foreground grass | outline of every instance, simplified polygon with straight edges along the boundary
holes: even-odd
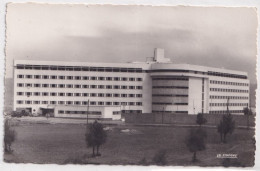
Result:
[[[61,164],[69,162],[73,160],[81,160],[81,163],[86,163],[118,165],[137,164],[144,159],[150,164],[155,154],[160,150],[166,150],[167,165],[179,165],[222,166],[223,159],[216,158],[217,154],[238,154],[238,159],[232,159],[233,162],[238,163],[239,166],[254,166],[254,155],[255,147],[252,141],[254,130],[236,129],[232,135],[227,137],[228,144],[220,144],[219,135],[215,129],[211,128],[207,128],[207,145],[206,150],[198,153],[199,162],[195,163],[190,162],[192,155],[188,150],[185,144],[185,140],[189,130],[195,128],[179,127],[147,127],[129,125],[111,126],[112,130],[108,131],[108,138],[106,144],[100,148],[102,156],[95,158],[91,158],[92,149],[87,149],[85,142],[85,125],[69,124],[30,124],[18,124],[14,127],[17,133],[17,138],[13,146],[13,154],[5,154],[4,158],[6,162],[31,163],[54,163]],[[131,133],[124,133],[120,131],[124,129],[135,130]]]

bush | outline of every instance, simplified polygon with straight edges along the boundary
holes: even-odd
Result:
[[[146,159],[145,157],[141,159],[138,163],[138,165],[147,166],[149,164]]]
[[[166,155],[166,150],[159,150],[154,156],[152,160],[154,164],[162,166],[167,164]]]
[[[5,152],[10,152],[8,153],[12,152],[11,147],[12,144],[15,140],[16,135],[15,131],[10,128],[10,125],[8,120],[6,120],[5,123],[4,128],[5,128],[4,132],[5,130],[4,139],[4,144]]]

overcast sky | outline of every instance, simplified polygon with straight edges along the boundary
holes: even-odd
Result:
[[[12,77],[12,65],[13,59],[54,60],[97,62],[116,62],[145,61],[146,57],[152,57],[154,48],[159,47],[165,49],[165,56],[169,58],[175,63],[185,63],[224,68],[245,71],[249,73],[249,77],[252,83],[256,82],[255,74],[256,56],[256,39],[257,19],[256,10],[252,8],[187,7],[162,7],[140,6],[115,6],[103,5],[97,6],[75,5],[57,5],[35,4],[9,4],[7,10],[7,48],[6,46],[7,77]]]

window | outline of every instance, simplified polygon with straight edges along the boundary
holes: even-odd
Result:
[[[24,103],[28,104],[32,104],[32,102],[31,101],[27,101]]]
[[[142,81],[142,78],[137,78],[137,81]]]
[[[144,87],[140,86],[136,86],[137,89],[142,89]]]
[[[107,97],[112,97],[112,94],[111,93],[107,93],[106,96]]]
[[[52,96],[56,96],[58,94],[54,92],[53,92],[49,94]]]
[[[42,96],[48,96],[50,94],[47,92],[42,92]]]
[[[128,102],[128,105],[132,106],[136,104],[133,102]]]
[[[32,87],[32,84],[28,83],[27,82],[26,87]]]
[[[73,80],[73,76],[67,76],[68,81],[69,80]]]
[[[56,101],[50,101],[50,104],[54,104],[52,105],[56,104]]]
[[[89,88],[89,85],[82,85],[83,88]]]
[[[42,101],[42,104],[48,104],[48,101]]]
[[[97,80],[97,77],[91,77],[91,80]]]
[[[116,94],[113,94],[114,97],[120,97],[120,94],[114,93]]]
[[[103,85],[98,85],[99,90],[100,89],[104,89],[105,86]]]
[[[67,96],[73,96],[73,93],[67,93]]]
[[[122,81],[126,81],[129,80],[125,77],[122,77],[121,79]]]
[[[81,80],[81,76],[75,76],[74,79],[77,80]]]
[[[112,89],[112,85],[106,85],[107,90],[108,89]]]
[[[120,89],[120,87],[121,86],[117,85],[112,86],[115,88],[113,89]]]
[[[133,77],[129,78],[129,81],[135,81],[135,78],[131,78]]]
[[[120,105],[120,102],[113,102],[113,105]]]
[[[43,75],[43,79],[49,79],[49,76],[47,75]]]
[[[136,102],[137,107],[138,106],[142,106],[142,102]]]
[[[34,84],[34,87],[41,87],[41,84]]]
[[[121,97],[127,97],[127,94],[121,94]]]
[[[114,81],[120,81],[120,77],[114,77]]]
[[[32,93],[30,92],[26,92],[26,96],[28,97],[32,95]]]
[[[32,75],[26,75],[27,80],[28,79],[31,79],[32,77]]]
[[[25,85],[22,83],[18,83],[17,86],[19,87],[23,87]]]
[[[65,79],[65,76],[59,76],[59,79],[63,79],[61,80]]]
[[[142,94],[136,94],[136,98],[137,97],[141,98],[142,96]]]
[[[98,97],[104,97],[104,94],[102,93],[98,93]]]
[[[129,94],[129,97],[133,97],[131,98],[135,97],[135,94]]]
[[[74,93],[74,96],[81,96],[81,93]]]
[[[121,86],[121,89],[127,89],[127,86]]]
[[[76,88],[81,88],[81,85],[77,85],[79,84],[73,86]]]
[[[98,77],[98,80],[105,80],[105,77]]]
[[[17,92],[18,97],[19,96],[21,96],[25,93],[21,92]]]
[[[97,88],[97,85],[92,85],[89,87],[93,88]]]
[[[66,94],[64,93],[58,93],[59,96],[64,96]]]
[[[64,114],[64,110],[58,110],[58,114]]]
[[[67,106],[68,105],[70,105],[74,102],[70,101],[66,101]]]
[[[34,104],[40,104],[40,101],[33,101]]]
[[[24,75],[17,75],[17,78],[24,78]]]
[[[34,96],[40,96],[40,92],[34,92]]]
[[[135,86],[129,86],[129,89],[135,89]]]
[[[84,105],[88,105],[88,101],[83,101],[82,104]]]
[[[112,79],[112,77],[106,77],[106,80],[111,81]]]
[[[63,101],[58,101],[58,104],[62,105],[66,103]]]
[[[106,102],[106,105],[112,105],[112,102]]]
[[[98,105],[104,105],[104,102],[98,102]]]
[[[86,97],[90,94],[86,93],[81,94],[85,97]]]
[[[83,78],[81,79],[85,80],[89,80],[89,77],[87,76],[83,76]]]
[[[90,104],[91,105],[96,105],[96,102],[95,101],[91,101]]]
[[[59,84],[59,88],[65,88],[65,84]]]
[[[49,87],[49,84],[42,84],[42,87],[46,88]]]
[[[51,84],[51,88],[56,88],[57,86],[57,84]]]
[[[36,79],[40,79],[42,77],[39,75],[34,75],[35,80]]]
[[[66,84],[66,88],[73,88],[73,85],[71,84]]]
[[[57,76],[53,75],[52,74],[51,79],[57,79]]]
[[[96,93],[91,93],[90,96],[92,97],[96,97],[97,96]]]

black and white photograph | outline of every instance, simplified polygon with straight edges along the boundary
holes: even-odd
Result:
[[[256,7],[226,7],[123,5],[108,5],[27,3],[8,3],[6,7],[6,33],[5,56],[4,103],[3,163],[9,163],[76,165],[98,165],[161,166],[183,166],[252,168],[255,164],[256,139],[255,134],[257,77],[256,76],[257,42],[257,32],[258,22]]]

